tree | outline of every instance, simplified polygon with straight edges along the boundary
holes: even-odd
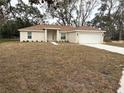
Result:
[[[86,22],[88,18],[91,14],[92,10],[96,7],[97,3],[97,0],[91,0],[93,1],[89,0],[70,0],[72,1],[66,0],[64,0],[62,1],[58,3],[57,3],[56,7],[52,7],[48,9],[50,9],[50,14],[51,14],[53,18],[57,18],[58,20],[56,21],[60,24],[65,25],[71,25],[69,24],[77,26],[82,26],[87,23],[88,22]]]
[[[21,28],[35,24],[37,24],[41,22],[42,22],[42,18],[43,16],[37,7],[32,6],[34,5],[29,5],[25,4],[22,0],[18,0],[18,4],[15,5],[17,6],[12,6],[11,4],[11,0],[0,0],[0,11],[1,9],[0,14],[0,33],[3,38],[12,38],[16,36],[16,38],[19,34],[20,33],[16,30],[19,29],[21,26]]]
[[[124,32],[124,1],[123,0],[119,0],[119,5],[117,11],[115,13],[116,17],[115,15],[116,23],[116,25],[119,32],[119,40],[122,40],[122,35]]]
[[[76,4],[77,0],[72,0],[72,2],[69,2],[69,0],[64,0],[61,2],[57,3],[56,7],[54,6],[52,6],[52,7],[48,9],[48,11],[53,18],[57,18],[58,19],[57,22],[62,25],[72,25],[73,23],[74,18],[73,13],[74,12],[76,7],[75,6],[75,2]]]
[[[124,26],[123,21],[124,23],[123,17],[123,13],[124,7],[122,4],[121,6],[123,0],[122,1],[116,0],[100,0],[102,1],[101,6],[98,10],[99,10],[99,13],[97,13],[95,18],[92,20],[93,25],[94,25],[102,29],[107,31],[106,33],[106,37],[112,39],[117,39],[115,40],[119,39],[119,36],[121,40],[122,39],[121,35],[123,31],[123,24]]]
[[[86,22],[88,18],[91,14],[93,9],[95,8],[97,4],[97,0],[79,0],[79,5],[77,5],[76,15],[77,17],[76,18],[76,22],[78,26],[84,26],[82,25],[86,24]]]
[[[46,2],[48,5],[49,8],[52,4],[52,7],[54,4],[54,7],[57,7],[57,3],[64,1],[62,0],[30,0],[28,1],[32,4],[30,5],[35,4],[40,4]],[[66,1],[71,2],[73,0],[68,0]]]
[[[8,15],[10,12],[10,5],[9,7],[10,0],[0,0],[0,24],[1,24],[6,21],[7,17],[8,19]]]
[[[25,4],[22,0],[18,0],[18,4],[15,4],[17,5],[13,8],[14,14],[15,15],[17,16],[14,18],[18,17],[16,18],[21,18],[23,20],[28,20],[33,23],[36,24],[42,21],[43,16],[37,7],[32,6]]]

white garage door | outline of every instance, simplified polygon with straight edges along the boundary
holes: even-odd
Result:
[[[79,42],[80,44],[87,43],[103,43],[103,33],[93,32],[79,32]]]

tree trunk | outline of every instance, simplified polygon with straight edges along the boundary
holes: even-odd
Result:
[[[119,34],[119,41],[123,40],[122,39],[122,31],[120,29]]]

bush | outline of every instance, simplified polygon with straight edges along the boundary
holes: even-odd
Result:
[[[111,38],[106,36],[104,39],[105,42],[112,42]]]
[[[68,39],[66,42],[67,43],[69,43]]]
[[[28,42],[29,42],[29,40],[25,41]]]

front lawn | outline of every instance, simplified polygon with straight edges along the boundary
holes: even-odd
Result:
[[[57,46],[55,46],[49,43],[24,43],[14,42],[6,43],[8,42],[4,43],[1,43],[0,46],[0,93],[116,93],[117,90],[119,86],[119,81],[121,77],[122,72],[122,68],[124,64],[124,56],[118,54],[112,53],[105,51],[80,45],[72,44],[61,44]]]

